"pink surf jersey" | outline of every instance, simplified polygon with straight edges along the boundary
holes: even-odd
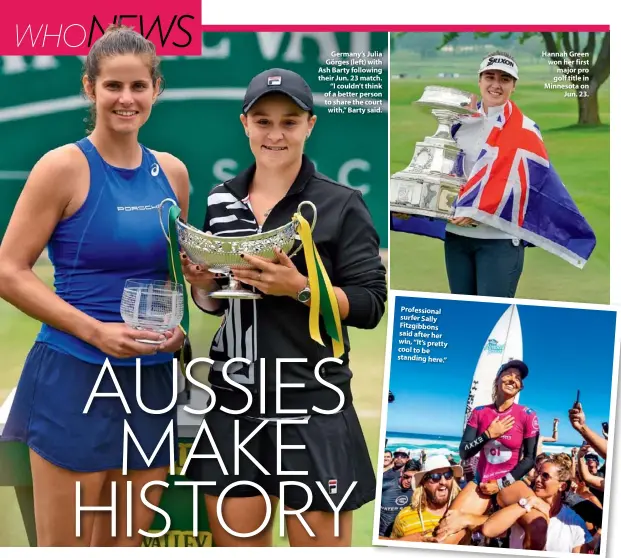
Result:
[[[483,434],[497,416],[501,420],[508,416],[513,416],[515,421],[511,429],[499,438],[486,442],[479,454],[476,478],[477,483],[487,482],[501,478],[512,470],[519,463],[523,440],[538,435],[539,427],[537,416],[533,410],[524,406],[514,403],[511,407],[503,412],[499,412],[494,404],[478,407],[473,410],[467,424],[472,427],[476,428],[477,436]]]

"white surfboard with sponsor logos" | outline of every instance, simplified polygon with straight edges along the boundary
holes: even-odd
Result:
[[[516,305],[511,305],[503,314],[493,328],[483,347],[476,367],[467,401],[463,427],[465,427],[473,409],[479,406],[491,404],[493,383],[499,368],[508,361],[515,359],[523,360],[522,333],[518,310]],[[517,404],[519,397],[519,393],[514,400]]]

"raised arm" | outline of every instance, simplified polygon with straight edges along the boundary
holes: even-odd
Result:
[[[542,443],[551,442],[549,443],[554,443],[558,441],[558,429],[559,419],[555,418],[553,422],[553,432],[551,437],[545,436],[540,436],[539,441]]]
[[[607,440],[595,432],[587,426],[585,414],[580,403],[578,403],[573,408],[569,410],[569,419],[572,426],[584,439],[602,458],[606,459],[607,453]]]
[[[586,463],[583,451],[581,451],[579,455],[578,462],[578,467],[579,473],[582,478],[587,485],[603,492],[605,485],[605,479],[596,475],[591,474]]]

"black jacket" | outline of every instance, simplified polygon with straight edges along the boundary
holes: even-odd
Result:
[[[281,383],[304,383],[305,388],[281,388],[281,409],[305,409],[311,414],[313,405],[328,411],[338,406],[338,394],[318,382],[314,374],[315,365],[324,358],[332,356],[332,343],[320,320],[324,348],[309,336],[309,308],[291,297],[263,295],[259,300],[224,300],[219,314],[224,314],[224,319],[212,343],[210,357],[215,362],[209,378],[218,398],[217,407],[223,405],[231,409],[240,409],[246,405],[246,395],[223,380],[221,371],[224,364],[233,357],[243,357],[253,362],[250,366],[236,363],[228,368],[228,375],[254,393],[253,404],[246,415],[259,417],[260,361],[264,359],[267,402],[266,416],[275,416],[276,359],[291,358],[307,359],[306,363],[283,363],[281,367]],[[302,200],[312,201],[317,209],[317,222],[312,236],[332,284],[343,289],[349,300],[349,315],[343,322],[345,352],[341,359],[344,364],[330,363],[322,367],[322,378],[341,389],[346,395],[346,407],[351,404],[348,326],[369,329],[375,328],[383,316],[387,294],[386,271],[380,259],[378,235],[360,192],[336,182],[318,173],[310,160],[304,155],[301,170],[286,196],[272,209],[263,225],[262,232],[275,229],[289,222]],[[245,236],[259,232],[259,226],[245,200],[256,167],[254,165],[232,179],[217,186],[209,194],[203,230],[219,236]],[[307,277],[304,253],[302,249],[291,259],[299,271]],[[304,206],[302,213],[310,221],[309,208]]]

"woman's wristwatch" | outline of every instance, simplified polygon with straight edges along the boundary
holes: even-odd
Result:
[[[299,291],[298,290],[297,296],[297,300],[300,302],[305,303],[309,301],[311,297],[311,292],[308,279],[307,279],[305,287]]]
[[[532,509],[531,505],[528,504],[528,499],[526,498],[520,498],[518,502],[519,506],[523,508],[526,512],[530,512]]]

